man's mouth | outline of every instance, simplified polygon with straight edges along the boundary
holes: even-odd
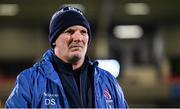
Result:
[[[83,46],[79,45],[71,45],[69,46],[70,50],[72,48],[83,48]]]

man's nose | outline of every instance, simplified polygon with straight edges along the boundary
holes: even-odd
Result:
[[[72,37],[74,41],[82,41],[82,36],[80,32],[81,31],[76,31],[73,35]]]

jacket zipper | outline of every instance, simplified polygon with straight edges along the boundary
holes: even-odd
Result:
[[[83,105],[83,101],[82,92],[82,88],[81,77],[81,73],[80,75],[80,96],[81,106],[84,107]]]
[[[80,88],[79,90],[76,82],[74,78],[73,79],[74,83],[76,84],[76,88],[79,96],[80,96],[80,104],[81,106],[79,107],[83,108],[82,96],[81,89],[82,89],[81,86],[81,76],[80,79]]]

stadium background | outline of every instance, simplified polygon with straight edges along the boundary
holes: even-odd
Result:
[[[4,103],[11,91],[15,83],[16,76],[24,69],[32,66],[35,61],[39,60],[44,52],[49,48],[48,39],[48,27],[51,16],[58,7],[63,4],[76,6],[82,9],[90,22],[92,27],[93,38],[88,53],[88,55],[94,59],[116,59],[120,64],[120,71],[117,78],[121,85],[124,91],[124,93],[130,107],[134,108],[145,107],[143,108],[152,107],[180,107],[180,27],[180,0],[90,0],[92,1],[84,0],[52,0],[54,1],[46,0],[26,0],[22,1],[16,0],[1,0],[0,3],[0,107],[4,107]]]

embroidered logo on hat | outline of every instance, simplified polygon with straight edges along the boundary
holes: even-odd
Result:
[[[82,11],[77,8],[71,7],[65,7],[67,8],[63,8],[59,11],[65,12],[63,11],[71,11],[69,10],[75,11],[81,14],[82,15],[83,15]]]
[[[59,11],[55,12],[53,16],[52,15],[52,19],[53,19],[60,14],[67,11],[73,11],[77,12],[82,15],[83,15],[82,11],[76,8],[72,7],[64,7],[66,8],[61,8]]]

